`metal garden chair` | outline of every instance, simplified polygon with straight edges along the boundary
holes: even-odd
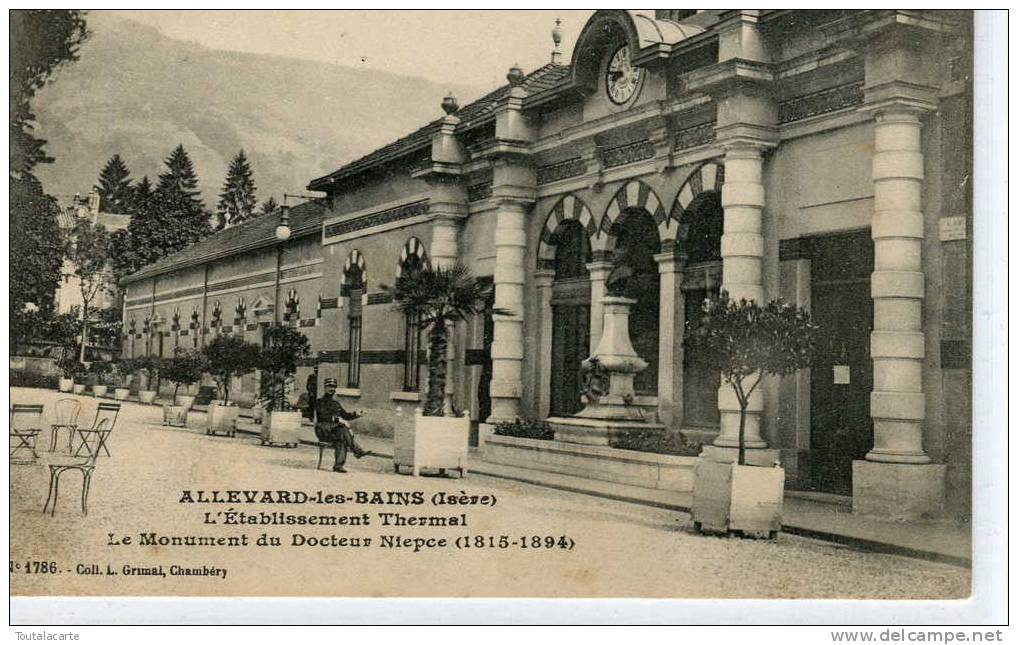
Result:
[[[43,427],[42,418],[44,406],[40,404],[13,404],[10,410],[10,418],[9,431],[10,445],[9,460],[10,464],[34,464],[38,458],[36,448],[37,438]],[[26,451],[28,455],[22,456]]]
[[[51,426],[51,445],[49,451],[51,452],[55,451],[60,430],[68,430],[67,445],[67,449],[69,453],[73,450],[72,446],[74,436],[77,430],[78,417],[82,406],[78,400],[71,398],[65,398],[57,401],[54,407],[55,421]]]
[[[74,454],[76,456],[80,456],[83,447],[89,455],[99,456],[99,450],[106,451],[107,456],[111,456],[107,443],[108,437],[113,430],[121,407],[119,403],[102,402],[98,404],[95,417],[90,428],[86,429],[78,427],[77,432],[81,442]]]
[[[90,452],[84,459],[74,462],[49,464],[50,479],[48,496],[43,510],[44,514],[49,507],[52,516],[54,515],[59,491],[59,484],[60,476],[66,472],[73,470],[81,471],[82,477],[81,506],[83,515],[87,515],[87,501],[90,488],[91,479],[99,453],[97,445],[95,450]],[[109,419],[104,417],[94,425],[92,430],[98,432],[108,431]],[[52,500],[52,507],[49,506]]]

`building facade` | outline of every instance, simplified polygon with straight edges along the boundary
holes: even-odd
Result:
[[[213,333],[240,333],[257,340],[261,323],[286,320],[305,329],[317,353],[319,375],[338,377],[347,402],[384,413],[420,399],[426,356],[419,329],[397,314],[383,287],[414,263],[462,264],[494,284],[494,305],[512,313],[461,325],[452,336],[450,396],[479,423],[572,414],[582,407],[578,368],[600,339],[605,278],[620,261],[633,268],[631,334],[635,351],[651,365],[636,377],[636,393],[670,431],[721,450],[737,445],[738,404],[712,371],[694,367],[684,354],[681,331],[706,300],[725,290],[736,299],[782,299],[808,308],[833,339],[820,364],[793,377],[768,380],[751,402],[747,445],[780,456],[791,489],[852,496],[856,511],[899,516],[968,512],[971,472],[971,16],[965,12],[903,11],[596,11],[578,35],[570,61],[561,60],[558,27],[550,63],[529,73],[510,68],[507,85],[464,107],[448,96],[436,121],[307,185],[324,196],[292,210],[294,235],[283,243],[273,238],[277,214],[229,229],[126,279],[125,351],[169,354],[174,346],[198,346]]]

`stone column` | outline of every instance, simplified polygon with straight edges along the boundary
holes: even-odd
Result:
[[[606,260],[596,260],[586,265],[590,278],[590,339],[589,350],[592,355],[600,340],[603,327],[603,306],[602,301],[606,294],[606,279],[613,266],[613,262]]]
[[[724,214],[724,230],[721,240],[722,270],[722,287],[733,300],[754,300],[761,304],[765,301],[762,280],[762,265],[764,250],[762,231],[763,210],[765,203],[762,180],[763,160],[763,147],[757,144],[733,144],[725,150],[725,178],[721,198]],[[740,405],[730,385],[722,381],[719,391],[720,433],[714,443],[715,447],[738,448],[739,442]],[[763,410],[763,394],[758,388],[750,397],[745,426],[745,447],[750,448],[765,448],[767,444],[760,435],[760,416]]]
[[[924,235],[921,196],[923,173],[923,157],[920,146],[920,123],[916,111],[905,108],[893,108],[877,112],[873,161],[874,205],[872,236],[874,243],[874,270],[871,281],[871,291],[874,303],[874,329],[871,335],[871,352],[874,368],[874,390],[871,395],[871,414],[874,424],[874,448],[865,456],[868,461],[918,464],[931,462],[922,447],[922,424],[925,414],[922,373],[925,345],[922,318],[924,291],[921,248]]]
[[[540,321],[540,340],[538,370],[537,414],[541,418],[547,418],[550,412],[552,355],[553,319],[553,312],[551,304],[554,275],[554,271],[546,270],[539,270],[535,275],[534,283],[537,290],[537,298],[538,314]]]
[[[526,240],[525,220],[531,204],[512,197],[498,200],[495,239],[496,255],[494,276],[495,290],[495,306],[509,313],[494,315],[494,337],[491,351],[493,364],[491,386],[492,410],[489,423],[512,420],[519,417],[522,392],[523,328]]]
[[[459,259],[459,250],[458,237],[460,220],[465,214],[466,207],[464,203],[463,214],[448,212],[452,209],[443,209],[444,212],[438,214],[432,224],[432,242],[430,260],[433,267],[452,267]],[[457,385],[462,382],[462,371],[457,368],[461,364],[457,359],[457,348],[461,345],[457,325],[450,324],[448,330],[447,361],[445,392],[445,408],[447,413],[451,413]]]
[[[685,321],[684,303],[681,290],[682,272],[687,258],[678,256],[672,251],[654,255],[660,275],[659,318],[658,397],[658,406],[661,423],[668,428],[679,428],[683,419],[683,337]]]

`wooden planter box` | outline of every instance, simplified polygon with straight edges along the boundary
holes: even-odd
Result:
[[[58,382],[58,390],[61,392],[72,392],[74,385],[73,379],[64,378],[60,378]]]
[[[424,469],[436,470],[442,475],[448,470],[458,470],[461,477],[467,475],[467,468],[470,428],[470,420],[468,412],[460,417],[434,417],[421,415],[421,408],[417,408],[413,417],[404,417],[395,424],[394,469],[399,474],[402,467],[408,467],[415,477]]]
[[[262,445],[296,448],[299,444],[302,424],[302,414],[298,411],[274,411],[267,414],[266,420],[262,422],[262,428],[261,441]]]
[[[187,410],[191,409],[194,403],[195,397],[188,395],[179,395],[179,394],[175,396],[175,406],[183,407]]]
[[[142,403],[146,404],[150,404],[154,403],[157,393],[156,391],[152,390],[140,390],[138,394],[139,400]]]
[[[72,387],[73,394],[84,394],[86,387],[86,385],[82,383],[74,383]]]
[[[187,423],[188,408],[183,406],[171,405],[163,405],[163,425],[177,427],[186,427]]]
[[[92,386],[93,393],[95,397],[106,397],[108,390],[108,386],[104,385],[97,384]]]
[[[122,401],[126,401],[128,398],[130,393],[130,389],[125,387],[119,387],[114,389],[114,396],[115,400]]]
[[[692,511],[695,529],[700,532],[723,533],[734,531],[744,535],[764,535],[773,539],[781,527],[784,485],[784,468],[741,465],[719,462],[701,458],[695,472]]]
[[[236,405],[225,405],[220,402],[211,402],[208,407],[208,411],[206,417],[206,435],[221,435],[234,437],[236,432],[236,427],[235,425],[239,409]]]

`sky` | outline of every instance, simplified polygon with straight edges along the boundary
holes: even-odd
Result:
[[[152,26],[171,38],[190,40],[214,49],[280,55],[425,78],[440,83],[452,80],[490,90],[504,83],[506,72],[514,62],[528,72],[548,62],[553,48],[551,33],[557,17],[562,19],[564,61],[568,61],[576,38],[592,10],[539,11],[428,10],[424,11],[401,10],[347,11],[192,10],[176,11],[122,10],[115,13]]]

